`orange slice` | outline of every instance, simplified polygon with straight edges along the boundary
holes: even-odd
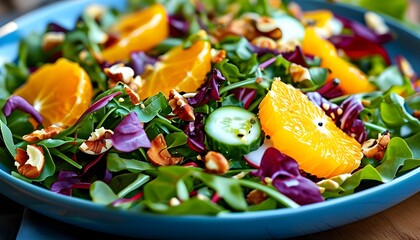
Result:
[[[31,75],[25,84],[16,90],[14,94],[22,97],[31,104],[39,111],[43,118],[43,126],[49,126],[55,124],[62,127],[67,127],[75,123],[77,120],[90,105],[92,96],[92,84],[88,75],[78,64],[63,58],[61,58],[53,64],[45,64]]]
[[[103,58],[110,62],[121,61],[127,60],[132,51],[143,51],[148,50],[160,43],[162,40],[166,39],[169,33],[169,27],[165,8],[161,4],[156,4],[149,7],[127,15],[118,20],[115,25],[110,28],[109,32],[118,36],[119,40],[114,44],[104,49],[102,52]]]
[[[349,136],[339,129],[331,119],[325,114],[323,110],[311,102],[306,95],[289,85],[287,85],[279,80],[274,80],[272,87],[259,106],[259,115],[264,132],[271,137],[274,147],[293,158],[298,162],[301,169],[318,177],[327,178],[346,173],[350,173],[359,166],[363,156],[360,144],[353,138]]]
[[[337,55],[337,51],[334,45],[327,40],[319,36],[314,27],[307,27],[305,30],[305,35],[302,45],[303,53],[317,56],[322,59],[321,66],[329,69],[330,71],[328,78],[330,79],[336,78],[340,79],[340,86],[345,94],[353,94],[365,92],[370,92],[375,90],[375,87],[369,81],[367,76],[358,68],[349,62]]]
[[[146,73],[142,75],[144,82],[142,86],[139,90],[139,94],[142,99],[147,98],[156,94],[160,91],[168,96],[171,89],[175,89],[179,92],[183,91],[187,92],[191,92],[195,91],[204,83],[206,75],[211,70],[211,44],[204,39],[208,36],[203,30],[196,34],[198,35],[199,39],[194,42],[191,46],[185,49],[180,45],[170,50],[162,56],[161,61],[157,63],[152,71],[146,71]]]

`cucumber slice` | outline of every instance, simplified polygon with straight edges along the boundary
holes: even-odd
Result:
[[[206,141],[207,147],[211,150],[222,153],[226,157],[240,157],[258,148],[262,143],[264,137],[258,117],[254,113],[242,108],[234,106],[223,106],[213,111],[208,117],[205,123]]]

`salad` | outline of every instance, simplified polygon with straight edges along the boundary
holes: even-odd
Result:
[[[87,7],[71,30],[52,22],[41,32],[33,33],[21,40],[18,59],[3,66],[0,72],[0,101],[1,161],[15,177],[63,195],[85,199],[104,206],[132,211],[177,215],[216,215],[221,213],[293,208],[346,196],[390,181],[419,166],[420,114],[419,81],[409,62],[401,55],[392,60],[383,45],[396,38],[378,14],[366,12],[365,23],[356,22],[326,10],[302,11],[299,5],[286,1],[226,1],[222,4],[211,1],[151,1],[130,1],[126,12],[98,4]]]

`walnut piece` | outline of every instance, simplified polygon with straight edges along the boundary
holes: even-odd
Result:
[[[79,146],[79,149],[83,152],[90,155],[97,155],[102,153],[108,150],[112,147],[112,143],[110,139],[113,133],[113,131],[102,127],[98,129],[97,129],[93,132],[92,132],[90,137]]]
[[[151,163],[157,166],[166,166],[175,165],[179,163],[183,160],[183,157],[175,157],[171,156],[171,155],[167,149],[167,144],[163,135],[159,133],[151,142],[151,147],[147,150],[147,155]]]
[[[386,131],[383,133],[378,134],[378,138],[376,140],[374,139],[370,139],[366,141],[362,144],[362,150],[364,155],[368,158],[372,158],[376,160],[381,161],[385,153],[386,149],[391,137],[390,136],[390,131]]]
[[[222,175],[228,172],[229,168],[229,163],[227,159],[220,153],[213,151],[209,151],[205,156],[203,160],[204,160],[205,165],[207,173],[208,172]]]
[[[60,44],[64,42],[65,38],[65,33],[61,32],[48,32],[44,34],[42,41],[42,49],[45,51],[49,51],[60,45]]]
[[[267,195],[263,192],[259,190],[255,189],[248,193],[246,200],[249,204],[254,205],[259,204],[266,200],[267,199]]]
[[[176,116],[185,121],[193,121],[195,120],[194,111],[193,107],[189,104],[187,100],[174,89],[172,89],[169,94],[169,105],[171,106],[172,110],[172,111]]]
[[[26,151],[20,148],[17,148],[17,153],[15,157],[15,165],[19,173],[24,176],[32,179],[36,178],[40,176],[44,168],[45,163],[45,159],[42,147],[34,145],[27,145]]]
[[[40,130],[36,130],[29,134],[23,136],[22,139],[28,142],[32,143],[37,141],[42,140],[48,139],[56,135],[62,131],[64,129],[61,127],[56,125],[52,125]]]

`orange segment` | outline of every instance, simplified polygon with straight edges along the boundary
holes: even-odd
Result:
[[[358,68],[349,62],[338,56],[335,46],[328,41],[322,38],[318,35],[313,27],[307,27],[305,31],[305,35],[302,45],[303,53],[317,56],[322,59],[321,66],[330,69],[329,79],[337,78],[340,79],[340,86],[345,94],[353,94],[372,91],[376,89],[368,80],[367,76]]]
[[[352,138],[339,129],[331,119],[325,114],[323,110],[311,102],[306,95],[289,85],[287,85],[279,80],[274,80],[272,87],[259,106],[259,115],[264,132],[271,137],[274,145],[277,149],[293,158],[298,162],[301,169],[316,176],[328,178],[334,176],[345,173],[349,173],[356,169],[359,165],[363,156],[360,144],[353,138]]]
[[[307,11],[303,13],[302,20],[303,23],[309,25],[314,24],[315,30],[316,28],[317,33],[323,36],[330,36],[332,33],[332,26],[333,14],[331,11],[325,10],[316,10],[314,11]]]
[[[203,30],[197,34],[201,37],[193,43],[189,48],[184,49],[182,45],[175,47],[162,56],[161,61],[156,64],[154,71],[148,71],[141,77],[144,79],[144,83],[139,90],[140,97],[143,99],[155,95],[161,90],[167,97],[171,89],[175,89],[179,92],[181,91],[190,92],[195,91],[204,83],[206,75],[211,70],[211,46],[209,42],[205,40],[206,34]]]
[[[149,50],[167,37],[169,33],[169,27],[165,8],[158,3],[147,8],[130,14],[119,19],[115,25],[111,27],[110,32],[119,36],[119,41],[103,50],[102,54],[105,60],[111,62],[127,60],[132,51],[142,51]]]
[[[26,83],[16,90],[14,94],[22,97],[35,107],[39,111],[43,118],[43,126],[49,126],[55,124],[64,127],[74,124],[81,115],[90,106],[92,95],[92,84],[88,75],[78,64],[61,57],[56,63],[44,65],[31,75]]]

